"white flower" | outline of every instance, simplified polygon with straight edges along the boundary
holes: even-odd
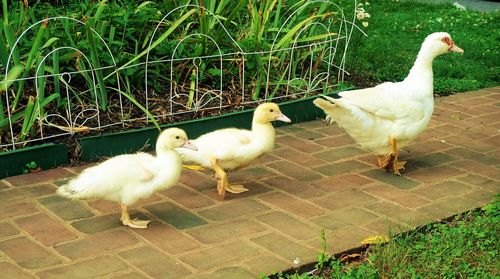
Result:
[[[293,262],[293,264],[297,266],[300,265],[301,261],[299,258],[300,257],[296,257]]]
[[[364,27],[368,27],[369,23],[367,22],[362,22],[362,24]]]
[[[356,16],[358,20],[363,20],[365,17],[365,13],[363,12],[357,12]]]
[[[466,9],[466,7],[462,5],[457,2],[455,2],[454,1],[453,6],[460,10],[465,11]]]

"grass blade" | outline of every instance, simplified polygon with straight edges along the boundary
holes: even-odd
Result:
[[[92,31],[91,26],[93,25],[94,19],[90,17],[85,24],[86,36],[89,44],[91,56],[91,60],[94,68],[96,73],[97,81],[99,90],[98,94],[99,106],[102,111],[106,111],[108,105],[107,92],[103,77],[102,70],[100,70],[101,66],[96,45],[94,38],[94,34]]]

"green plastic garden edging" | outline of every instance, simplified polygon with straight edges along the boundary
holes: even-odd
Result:
[[[80,160],[84,162],[95,160],[103,156],[108,157],[135,152],[142,149],[148,150],[153,148],[159,132],[155,127],[149,127],[114,133],[80,138],[81,150]],[[48,169],[67,164],[67,147],[63,144],[44,144],[37,146],[22,148],[12,151],[0,152],[0,178],[21,174],[25,164],[34,161],[43,169]],[[232,127],[241,128],[251,128],[253,109],[241,111],[200,119],[161,125],[162,130],[169,127],[178,127],[184,129],[190,138],[195,138],[205,133],[216,129]],[[280,103],[279,105],[283,113],[292,119],[292,123],[296,123],[313,120],[324,115],[322,111],[314,106],[312,102],[318,96],[312,96],[307,98]],[[274,122],[275,126],[287,125],[280,122]],[[327,94],[335,96],[340,90]],[[341,90],[349,90],[350,88]]]

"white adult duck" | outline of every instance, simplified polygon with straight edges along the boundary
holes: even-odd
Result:
[[[361,146],[377,155],[379,166],[387,170],[391,169],[396,174],[400,175],[399,169],[404,169],[405,161],[398,161],[398,150],[409,143],[426,128],[431,118],[434,109],[433,90],[433,78],[432,63],[435,57],[448,52],[464,53],[462,49],[455,45],[449,34],[444,32],[437,32],[427,36],[422,45],[414,65],[406,78],[400,82],[387,82],[371,88],[342,92],[338,94],[341,98],[337,99],[326,96],[314,100],[314,104],[322,109],[330,122],[336,122]]]
[[[178,149],[184,162],[188,162],[195,163],[208,168],[212,168],[218,181],[217,184],[218,194],[224,199],[226,191],[233,193],[241,193],[249,190],[242,185],[230,185],[227,177],[226,170],[232,170],[241,168],[246,166],[262,155],[273,149],[275,137],[275,130],[271,123],[276,120],[286,122],[292,121],[282,113],[277,105],[273,103],[265,103],[259,105],[254,112],[251,130],[247,130],[234,128],[221,129],[203,135],[196,139],[192,140],[193,144],[197,146],[198,150],[197,152],[185,149]]]
[[[93,167],[86,169],[78,176],[57,190],[59,195],[72,199],[98,198],[121,203],[122,214],[121,218],[122,224],[133,228],[146,228],[151,220],[131,220],[128,211],[128,207],[140,199],[148,197],[155,192],[168,188],[178,182],[182,167],[180,157],[174,148],[182,147],[187,149],[196,150],[196,146],[189,142],[184,131],[177,128],[171,128],[163,131],[159,136],[156,145],[156,156],[145,153],[141,153],[121,155],[111,158]]]

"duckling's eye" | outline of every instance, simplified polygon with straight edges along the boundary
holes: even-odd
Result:
[[[272,109],[270,109],[270,112],[274,112],[274,110]]]
[[[180,137],[178,136],[176,136],[176,139],[180,139]]]

